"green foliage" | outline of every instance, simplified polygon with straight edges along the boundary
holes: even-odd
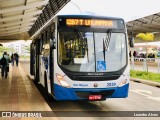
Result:
[[[2,46],[0,46],[0,53],[3,53],[4,51],[8,52],[9,50],[10,49]]]
[[[147,34],[143,33],[138,33],[140,34],[136,35],[137,38],[147,41],[153,41],[154,39],[154,34],[150,33],[145,33]]]
[[[130,72],[130,76],[134,78],[145,79],[143,80],[148,80],[156,82],[160,82],[160,74],[148,72],[149,73],[141,71],[137,71],[131,70]]]
[[[140,34],[136,35],[137,38],[142,40],[146,41],[146,54],[148,57],[147,45],[147,41],[153,41],[154,39],[154,34],[150,33],[145,33],[147,34],[143,33],[138,33]],[[148,72],[148,64],[147,66],[147,74]]]
[[[30,46],[25,46],[25,51],[26,49],[27,53],[30,53]]]
[[[1,46],[0,47],[0,57],[3,53],[4,52],[8,52],[6,53],[14,52],[16,51],[12,48],[9,48]]]

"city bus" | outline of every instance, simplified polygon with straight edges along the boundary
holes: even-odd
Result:
[[[35,83],[40,84],[48,94],[48,95],[53,97],[56,100],[81,100],[96,101],[105,100],[108,98],[126,98],[128,94],[130,74],[128,50],[129,45],[125,23],[123,19],[119,18],[101,16],[81,15],[58,15],[45,25],[42,29],[38,31],[32,36],[33,40],[31,47],[30,74],[34,76]]]

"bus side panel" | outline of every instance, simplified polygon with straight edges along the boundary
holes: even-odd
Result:
[[[39,58],[40,63],[39,61],[40,71],[40,81],[41,85],[45,87],[44,82],[44,73],[45,71],[44,66],[43,55],[39,55],[40,60]]]
[[[50,71],[50,58],[51,56],[49,54],[47,59],[48,61],[48,65],[46,66],[48,66],[46,70],[46,74],[47,76],[46,75],[47,79],[47,88],[49,93],[51,94],[51,84]]]

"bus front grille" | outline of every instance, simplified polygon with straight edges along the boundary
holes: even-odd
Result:
[[[78,81],[103,81],[116,80],[120,77],[119,75],[109,76],[71,76],[69,75],[68,77],[73,80]]]
[[[112,94],[116,91],[114,90],[102,90],[98,92],[86,91],[76,91],[77,96],[81,98],[88,98],[90,94],[91,95],[102,95],[102,98],[106,98],[112,95],[114,95]]]

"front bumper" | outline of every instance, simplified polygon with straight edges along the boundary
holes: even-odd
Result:
[[[128,94],[129,84],[127,84],[121,87],[107,88],[67,88],[60,86],[56,84],[54,84],[54,95],[56,100],[88,100],[90,94],[91,95],[102,95],[102,100],[105,100],[107,98],[124,98],[128,97]]]

